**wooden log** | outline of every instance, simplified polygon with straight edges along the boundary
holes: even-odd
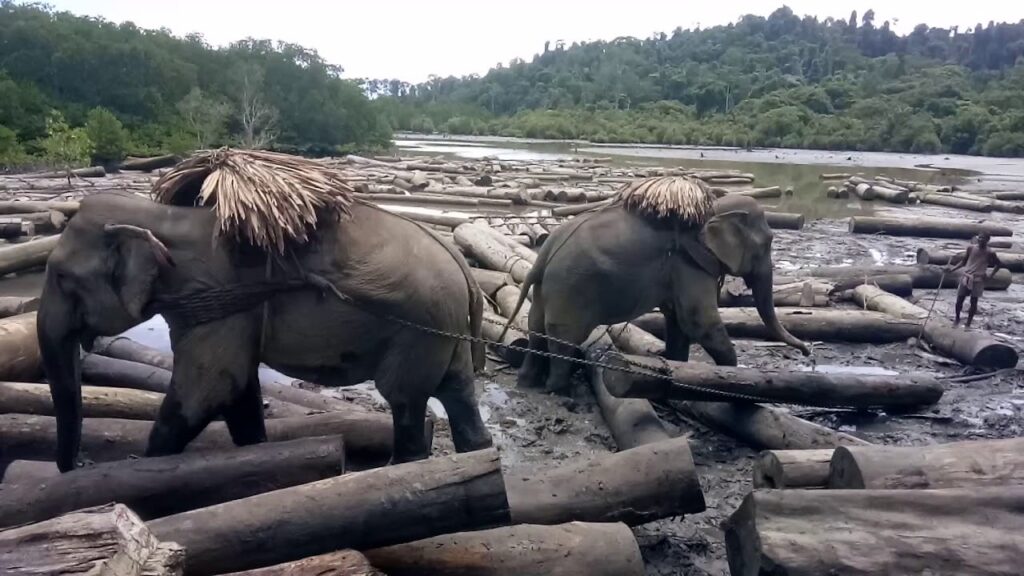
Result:
[[[520,525],[488,530],[445,535],[415,542],[366,551],[366,555],[374,565],[384,570],[390,576],[508,576],[542,575],[549,576],[643,576],[644,564],[633,532],[622,523],[591,523],[573,522],[556,526]]]
[[[875,184],[871,187],[874,193],[875,198],[884,200],[891,203],[898,204],[905,204],[908,202],[910,194],[908,190],[899,190],[891,187]]]
[[[908,274],[889,274],[885,275],[869,276],[862,278],[853,277],[832,279],[833,285],[831,292],[833,294],[850,291],[860,285],[865,284],[874,285],[890,293],[900,296],[910,296],[913,294],[914,282],[914,277]]]
[[[107,173],[103,166],[93,166],[67,170],[62,170],[46,172],[40,172],[24,175],[23,177],[35,179],[65,179],[70,177],[85,178],[98,178],[106,176]]]
[[[121,162],[118,168],[123,171],[138,171],[149,172],[163,168],[172,167],[180,162],[181,158],[172,154],[142,158],[130,157]]]
[[[868,183],[857,183],[854,188],[854,194],[860,199],[866,201],[872,201],[875,197],[875,189]]]
[[[19,218],[5,217],[0,217],[0,239],[9,240],[17,239],[26,236],[32,236],[36,234],[35,227],[31,222],[24,221]]]
[[[603,379],[610,393],[619,397],[671,400],[723,401],[733,399],[775,403],[793,403],[811,406],[861,408],[912,408],[936,404],[943,394],[943,386],[932,376],[916,374],[896,376],[873,376],[854,374],[785,371],[712,365],[696,362],[678,362],[632,355],[606,358],[605,363],[623,367],[640,366],[649,374],[659,374],[666,370],[671,379],[622,371],[606,371]]]
[[[299,417],[266,419],[267,440],[271,442],[281,442],[301,438],[339,434],[345,438],[347,468],[357,470],[386,464],[391,457],[393,442],[390,416],[380,413],[339,413],[334,412]],[[84,419],[82,434],[82,456],[96,462],[109,462],[144,455],[152,425],[148,422],[135,420],[100,418]],[[20,459],[37,460],[50,460],[56,452],[56,422],[54,417],[9,414],[0,416],[0,461]],[[229,449],[235,446],[223,422],[212,422],[186,449],[186,453]],[[427,418],[424,423],[428,444],[433,440],[433,422]]]
[[[406,204],[427,206],[438,205],[451,205],[469,207],[478,207],[480,204],[478,199],[472,198],[465,198],[426,194],[393,195],[389,194],[363,195],[356,194],[356,197],[363,199],[378,205],[401,204]]]
[[[919,265],[909,266],[897,265],[875,266],[834,266],[807,268],[799,271],[807,276],[837,280],[844,279],[863,282],[866,278],[869,283],[874,283],[873,279],[880,276],[907,274],[913,278],[913,288],[929,289],[944,288],[956,288],[963,274],[962,270],[951,272],[946,271],[939,265]],[[992,278],[986,280],[985,287],[989,290],[1006,290],[1012,282],[1012,274],[1007,270],[1002,270]]]
[[[1024,486],[1024,438],[1005,439],[968,441],[912,447],[884,446],[837,448],[831,459],[827,486],[831,489],[929,489],[1004,486]]]
[[[1017,351],[1011,346],[997,340],[985,331],[975,330],[968,331],[952,328],[946,319],[930,317],[928,311],[876,287],[864,285],[853,290],[854,299],[857,303],[866,308],[883,312],[895,318],[912,320],[924,324],[923,335],[926,341],[935,349],[945,355],[953,358],[964,364],[978,367],[999,369],[1015,367],[1019,359]],[[923,332],[919,328],[918,335]]]
[[[36,297],[24,297],[2,296],[0,299],[0,318],[6,318],[23,314],[37,311],[40,303],[40,298]]]
[[[855,216],[850,219],[849,229],[851,233],[925,237],[969,239],[981,232],[986,232],[991,236],[1012,236],[1013,231],[1004,226],[988,223],[966,222],[958,219],[936,218],[905,218]]]
[[[267,567],[230,573],[221,576],[389,576],[375,567],[362,553],[352,550],[342,550]]]
[[[7,215],[11,215],[27,213],[56,211],[70,217],[77,213],[79,206],[79,202],[75,201],[0,201],[0,214]]]
[[[508,524],[510,514],[497,450],[488,449],[447,457],[439,457],[340,476],[151,521],[147,524],[157,536],[184,545],[188,552],[186,571],[190,574],[212,574],[261,567],[345,548],[362,550],[413,541],[453,532],[489,528]]]
[[[99,337],[94,340],[92,352],[94,354],[160,368],[169,371],[173,371],[173,355],[169,352],[164,352],[141,344],[126,337],[118,336],[116,337]]]
[[[772,229],[778,229],[799,230],[803,227],[805,219],[803,214],[790,213],[772,212],[765,211],[765,217],[768,224]]]
[[[7,484],[24,484],[39,485],[61,474],[55,463],[50,462],[27,460],[13,460],[0,464],[0,482]]]
[[[436,213],[434,212],[427,213],[396,209],[397,207],[382,205],[378,205],[383,209],[393,212],[410,219],[427,224],[438,225],[453,228],[471,221],[471,217],[445,212]]]
[[[81,388],[82,408],[82,415],[87,418],[121,418],[137,420],[155,420],[164,395],[158,393],[119,388],[84,386]],[[45,384],[13,382],[0,382],[0,414],[14,413],[55,416],[49,386]]]
[[[756,404],[688,401],[672,403],[685,415],[711,428],[725,433],[758,449],[787,450],[801,450],[831,448],[841,445],[868,445],[867,441],[845,433],[836,431],[794,416],[780,409]]]
[[[54,235],[0,248],[0,276],[33,268],[44,266],[47,260],[59,241],[61,235]]]
[[[554,216],[570,216],[575,215],[592,210],[602,208],[611,204],[612,200],[611,199],[593,203],[589,203],[573,206],[568,206],[557,208],[553,208],[550,213]]]
[[[178,543],[159,541],[134,512],[122,504],[108,504],[103,506],[80,510],[43,522],[0,530],[0,574],[11,575],[76,574],[123,576],[180,576],[184,564],[185,550]]]
[[[495,298],[495,302],[501,315],[507,320],[511,320],[511,326],[523,333],[529,333],[529,315],[531,307],[531,302],[525,299],[518,313],[513,318],[511,315],[514,310],[521,293],[517,287],[511,286],[505,286],[498,291]]]
[[[470,272],[486,296],[493,298],[502,287],[507,286],[511,279],[509,273],[477,268],[470,268]]]
[[[502,234],[490,226],[486,224],[481,223],[481,230],[485,230],[497,240],[501,242],[511,249],[516,256],[525,260],[532,265],[537,260],[537,253],[520,243],[513,241],[509,235]]]
[[[1019,201],[1024,200],[1024,191],[1000,191],[989,194],[995,199],[1005,201]]]
[[[774,284],[773,289],[773,304],[778,307],[792,307],[796,306],[809,307],[823,307],[828,306],[830,302],[828,296],[833,289],[833,285],[809,279],[785,284]],[[752,293],[746,288],[740,291],[736,291],[727,286],[720,291],[718,304],[722,307],[751,307],[756,305]]]
[[[609,327],[608,334],[617,348],[629,354],[649,356],[659,356],[665,353],[665,342],[654,335],[630,323],[620,323]]]
[[[651,443],[573,464],[520,474],[509,473],[506,480],[513,524],[558,524],[569,521],[616,522],[637,525],[664,518],[705,511],[705,503],[686,437],[680,437]]]
[[[68,218],[62,212],[52,211],[11,214],[3,217],[3,219],[16,219],[32,223],[36,234],[53,234],[61,232],[65,226]]]
[[[503,329],[508,320],[502,316],[485,311],[483,315],[482,332],[483,337],[492,342],[499,342],[505,346],[492,346],[501,358],[511,366],[518,367],[522,365],[529,343],[526,334],[512,326],[507,332]],[[502,336],[503,331],[506,333]],[[516,348],[505,347],[511,346]]]
[[[753,487],[781,489],[786,488],[823,488],[828,485],[829,467],[833,454],[834,448],[808,450],[765,450],[760,453],[754,463],[753,470]]]
[[[746,189],[740,190],[727,191],[729,194],[746,196],[754,198],[760,198],[764,199],[771,198],[782,198],[782,189],[778,186],[773,186],[771,187]]]
[[[281,442],[271,442],[224,450],[98,464],[58,475],[39,484],[0,484],[0,527],[44,520],[72,510],[113,502],[123,503],[145,520],[157,518],[336,476],[344,472],[344,445],[341,436],[324,436]]]
[[[35,381],[43,376],[41,360],[36,333],[36,312],[26,313],[0,319],[0,381]]]
[[[493,236],[491,232],[484,225],[466,223],[455,228],[455,240],[457,244],[490,269],[509,273],[515,282],[522,283],[532,267],[530,263],[521,257],[517,256],[511,247]]]
[[[723,523],[730,572],[735,575],[863,575],[872,574],[1006,576],[1019,574],[1024,542],[1019,533],[1024,520],[1024,487],[928,490],[757,490],[747,496],[737,511]]]
[[[850,195],[848,189],[845,188],[829,187],[826,192],[826,197],[833,199],[848,199]]]
[[[598,342],[587,350],[586,358],[593,363],[588,368],[589,380],[603,417],[620,451],[651,443],[667,440],[670,436],[649,401],[641,399],[624,399],[613,396],[609,393],[603,381],[603,369],[594,365],[595,361],[601,361],[606,351],[614,348],[608,336],[604,334]]]
[[[916,259],[919,264],[945,265],[958,263],[962,260],[966,253],[965,251],[958,252],[923,248],[918,248]],[[1000,261],[1005,268],[1015,273],[1019,273],[1024,272],[1024,253],[1000,252],[998,255]]]
[[[981,200],[974,200],[950,194],[920,191],[915,193],[920,202],[971,211],[980,212],[992,212],[992,207],[991,203]]]
[[[172,375],[171,371],[140,363],[117,359],[95,354],[85,354],[82,359],[81,366],[81,373],[83,381],[99,385],[149,391],[153,392],[166,393],[170,385]]]
[[[844,180],[850,178],[853,174],[845,173],[823,173],[819,175],[819,179],[824,180]]]

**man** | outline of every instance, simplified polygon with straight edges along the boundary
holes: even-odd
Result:
[[[963,267],[964,269],[963,275],[959,283],[955,311],[955,319],[954,326],[959,325],[961,312],[964,301],[969,294],[971,298],[969,311],[965,327],[970,328],[974,316],[977,310],[977,303],[983,292],[985,281],[991,278],[1003,267],[995,252],[988,248],[989,234],[982,232],[975,237],[976,244],[968,247],[965,255],[959,258],[959,263],[949,269],[949,273]],[[990,266],[994,267],[991,273],[986,275],[986,269]]]

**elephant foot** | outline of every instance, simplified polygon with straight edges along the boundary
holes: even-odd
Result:
[[[567,378],[548,378],[545,385],[545,390],[547,393],[567,396],[571,394],[571,380]]]

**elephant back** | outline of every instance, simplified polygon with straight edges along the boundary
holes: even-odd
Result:
[[[642,179],[625,185],[617,192],[612,204],[621,204],[626,211],[654,221],[681,225],[688,228],[703,226],[714,214],[714,205],[715,197],[701,179],[684,176],[665,176]]]

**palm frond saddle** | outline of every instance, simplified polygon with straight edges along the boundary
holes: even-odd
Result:
[[[666,176],[643,179],[624,185],[613,198],[613,204],[621,203],[627,211],[644,217],[662,221],[675,221],[690,227],[702,227],[713,215],[715,197],[702,180],[684,176]]]

